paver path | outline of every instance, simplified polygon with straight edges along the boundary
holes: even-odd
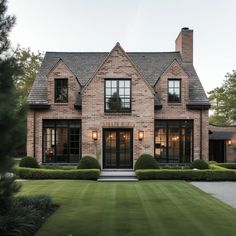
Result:
[[[236,208],[236,182],[191,182],[193,185],[210,194],[220,200],[226,203],[235,208]]]

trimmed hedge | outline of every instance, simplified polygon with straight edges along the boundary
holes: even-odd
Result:
[[[229,169],[222,167],[216,164],[210,164],[209,167],[210,165],[210,169],[217,170],[229,170]]]
[[[20,167],[16,167],[15,170],[16,175],[23,179],[72,179],[91,180],[95,180],[99,178],[100,174],[100,170],[98,169],[81,169],[69,170],[41,169],[37,169]]]
[[[19,164],[20,167],[35,168],[39,168],[39,165],[35,158],[27,156],[27,157],[22,158]]]
[[[148,154],[142,154],[138,159],[135,164],[135,170],[140,169],[159,169],[159,166],[157,162],[154,157]]]
[[[217,163],[218,166],[223,167],[229,169],[236,169],[236,163]]]
[[[101,169],[100,165],[96,159],[90,156],[85,156],[80,159],[82,160],[80,160],[77,168],[80,169]]]
[[[202,170],[205,169],[209,169],[209,164],[203,160],[197,159],[199,160],[194,160],[191,164],[191,168],[194,169],[194,168]]]
[[[235,181],[236,179],[236,173],[235,171],[227,170],[179,170],[160,170],[151,169],[147,170],[136,170],[136,174],[139,179],[142,180],[181,180],[200,181]]]

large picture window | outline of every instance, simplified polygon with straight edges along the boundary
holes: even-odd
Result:
[[[155,125],[155,157],[159,163],[188,163],[192,161],[193,151],[193,122],[190,120],[156,120]]]
[[[168,82],[168,102],[181,102],[181,80],[179,79],[169,79]]]
[[[43,123],[43,161],[49,163],[78,163],[80,156],[81,135],[81,131],[80,120],[44,120]]]
[[[55,103],[67,103],[68,101],[68,79],[55,79]]]
[[[120,79],[106,79],[105,82],[105,111],[108,112],[131,112],[131,80],[127,79],[124,80]]]

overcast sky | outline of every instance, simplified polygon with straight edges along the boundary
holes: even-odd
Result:
[[[29,47],[34,51],[110,51],[116,42],[120,42],[125,51],[175,51],[175,40],[179,32],[182,27],[188,27],[194,30],[194,65],[205,89],[207,91],[221,85],[227,72],[232,72],[236,67],[236,0],[125,0],[9,0],[9,12],[17,17],[17,23],[11,33],[11,41],[13,46],[19,44],[23,47]]]

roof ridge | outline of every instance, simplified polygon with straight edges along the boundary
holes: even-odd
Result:
[[[56,53],[71,54],[99,54],[110,53],[108,52],[87,52],[83,51],[79,52],[71,52],[55,51],[46,51],[46,53]],[[162,52],[150,52],[148,51],[144,52],[140,52],[136,51],[138,52],[127,52],[125,53],[132,54],[130,53],[135,54],[164,54],[173,53],[178,54],[181,52],[175,51],[170,51],[166,52],[168,51]]]

